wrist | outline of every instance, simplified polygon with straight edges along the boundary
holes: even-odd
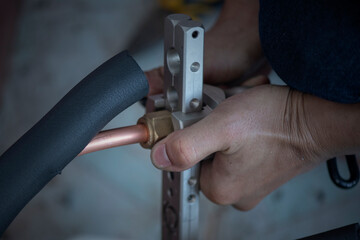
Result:
[[[360,151],[360,103],[354,104],[343,104],[330,101],[313,96],[308,94],[304,94],[304,106],[305,116],[312,135],[314,136],[314,140],[319,149],[319,153],[323,161],[333,157],[345,155],[354,154]]]

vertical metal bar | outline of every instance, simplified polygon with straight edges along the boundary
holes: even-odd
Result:
[[[203,58],[204,30],[202,26],[199,22],[193,21],[188,16],[181,14],[169,15],[165,20],[165,37],[164,48],[165,55],[164,68],[164,90],[167,109],[174,112],[179,111],[186,113],[197,112],[201,110],[202,102],[203,80],[203,73],[202,68]]]
[[[164,64],[164,92],[166,109],[174,113],[172,114],[175,130],[181,129],[196,122],[203,117],[202,111],[203,77],[203,60],[204,30],[201,23],[191,20],[191,18],[182,14],[175,14],[167,17],[165,21]],[[198,238],[199,210],[199,186],[198,182],[199,172],[199,165],[180,173],[163,172],[162,207],[162,239],[185,240]]]

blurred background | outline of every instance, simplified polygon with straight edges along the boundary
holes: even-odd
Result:
[[[177,0],[61,0],[15,0],[0,2],[0,154],[4,151],[31,127],[77,83],[100,64],[120,51],[128,49],[144,71],[163,64],[163,19],[167,14],[177,12],[187,13],[203,22],[206,29],[210,28],[216,19],[221,8],[221,1],[199,1],[204,4],[184,3]],[[2,238],[6,240],[19,239],[61,239],[78,240],[82,239],[99,240],[126,239],[160,239],[161,172],[153,167],[149,158],[149,152],[138,145],[131,145],[89,154],[75,159],[56,177],[27,205],[10,226]],[[311,171],[295,178],[271,194],[254,209],[248,212],[240,212],[229,206],[217,206],[202,196],[201,207],[200,239],[292,239],[306,236],[360,221],[360,187],[345,191],[335,187],[329,177],[324,163]],[[134,124],[145,112],[138,102],[110,122],[106,128],[112,128]],[[281,83],[275,73],[271,73],[272,82]]]

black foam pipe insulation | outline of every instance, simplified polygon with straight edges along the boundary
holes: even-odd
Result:
[[[87,76],[59,101],[51,110],[0,157],[0,237],[11,222],[23,208],[52,178],[61,173],[62,169],[80,153],[91,140],[108,122],[121,112],[147,95],[148,91],[148,82],[143,72],[130,55],[125,51],[115,56],[103,64]]]

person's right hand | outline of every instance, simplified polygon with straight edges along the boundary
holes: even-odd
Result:
[[[250,0],[226,0],[221,15],[212,29],[205,33],[204,60],[204,82],[211,84],[223,84],[227,82],[241,78],[245,72],[255,64],[262,57],[262,53],[258,29],[258,17],[259,5],[258,1]],[[149,95],[154,95],[163,91],[163,66],[146,72],[150,87]]]
[[[295,94],[287,87],[277,87],[269,85],[263,85],[243,92],[225,100],[206,117],[198,122],[182,130],[176,131],[157,143],[152,149],[151,157],[153,163],[157,168],[167,171],[183,171],[193,166],[209,155],[215,153],[213,160],[206,160],[201,163],[200,187],[205,196],[213,202],[219,204],[234,204],[239,210],[248,210],[252,208],[269,193],[296,175],[314,166],[319,160],[319,147],[314,141],[305,121],[306,117],[294,103],[301,97],[300,93]]]
[[[151,158],[153,163],[157,168],[167,171],[182,171],[190,168],[211,154],[215,153],[213,160],[205,160],[201,162],[200,183],[201,190],[208,199],[219,204],[232,204],[240,210],[248,210],[252,208],[268,194],[293,177],[310,169],[319,163],[332,157],[351,154],[359,152],[360,146],[360,104],[342,104],[329,101],[285,87],[274,86],[267,84],[250,89],[226,99],[206,117],[198,122],[181,130],[176,131],[160,141],[152,148]]]

